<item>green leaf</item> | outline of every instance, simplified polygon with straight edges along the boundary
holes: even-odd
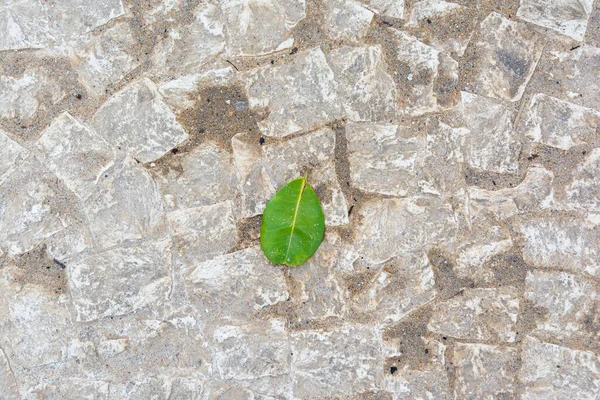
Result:
[[[268,203],[263,214],[260,236],[261,248],[268,259],[273,263],[294,266],[298,266],[306,262],[317,250],[323,239],[325,226],[324,215],[319,200],[314,191],[304,178],[298,178],[283,186]]]

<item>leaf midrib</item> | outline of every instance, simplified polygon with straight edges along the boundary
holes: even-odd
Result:
[[[289,261],[288,258],[291,246],[291,244],[294,233],[296,223],[299,207],[303,194],[306,184],[306,179],[302,178],[302,183],[296,204],[296,205],[292,221],[292,224],[289,238],[286,251],[285,260],[287,262]]]

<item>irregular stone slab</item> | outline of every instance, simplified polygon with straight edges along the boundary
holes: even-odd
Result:
[[[0,246],[9,255],[14,256],[31,250],[49,237],[61,231],[83,216],[75,198],[58,178],[47,171],[34,156],[30,156],[27,160],[23,161],[17,170],[10,175],[0,187]]]
[[[576,167],[573,173],[573,181],[565,187],[566,197],[564,203],[564,207],[568,209],[578,209],[586,211],[600,211],[600,193],[599,189],[600,185],[600,148],[596,148],[589,153],[584,161]]]
[[[327,60],[334,73],[339,86],[339,95],[343,102],[344,109],[349,120],[354,121],[387,121],[394,118],[396,107],[396,92],[395,83],[387,71],[387,66],[383,58],[383,52],[381,46],[370,46],[366,47],[341,47],[335,49],[327,55]]]
[[[453,98],[452,93],[458,82],[458,63],[450,57],[423,43],[401,31],[393,30],[394,46],[393,54],[389,54],[388,63],[395,69],[394,76],[398,93],[399,107],[402,113],[415,116],[431,112],[437,112],[454,106],[456,102]],[[443,93],[438,93],[439,85],[443,85]]]
[[[214,204],[233,199],[237,196],[237,178],[231,155],[214,142],[208,141],[190,151],[172,156],[164,168],[159,164],[158,169],[152,169],[153,175],[158,183],[165,199],[166,206],[170,209],[182,209]]]
[[[164,232],[166,227],[163,202],[157,185],[149,174],[131,158],[126,157],[119,160],[102,174],[94,192],[85,202],[84,205],[92,233],[102,250],[132,240],[140,239]]]
[[[560,100],[542,93],[537,93],[532,99],[523,128],[525,135],[534,141],[563,150],[568,150],[572,147],[583,144],[593,139],[600,124],[600,112],[571,103]]]
[[[307,262],[305,268],[291,269],[289,274],[294,290],[293,297],[296,302],[295,322],[318,320],[324,320],[330,317],[344,318],[347,310],[348,294],[344,286],[343,281],[337,272],[338,250],[339,237],[332,234],[327,234],[323,242],[317,251]]]
[[[356,325],[345,325],[340,328],[332,331],[325,331],[311,330],[290,333],[292,360],[291,368],[294,377],[293,388],[293,394],[295,398],[319,398],[345,396],[350,396],[360,393],[376,390],[381,378],[381,370],[380,341],[374,329]]]
[[[48,101],[53,104],[57,103],[61,99],[65,96],[59,81],[50,76],[45,72],[38,69],[33,69],[25,72],[21,77],[15,77],[4,75],[0,75],[0,118],[13,119],[27,123],[29,123],[38,111],[43,101]]]
[[[510,20],[495,12],[491,12],[480,24],[480,38],[475,44],[476,61],[473,79],[469,84],[470,91],[485,96],[514,102],[520,100],[542,54],[543,44],[542,38],[533,30],[523,23]]]
[[[356,2],[348,0],[333,0],[324,3],[326,21],[324,26],[329,32],[329,37],[333,40],[351,44],[357,44],[367,35],[374,13]]]
[[[19,268],[9,265],[2,269],[0,276],[0,330],[2,334],[0,338],[0,357],[2,353],[9,361],[14,371],[46,364],[62,362],[68,358],[68,347],[73,327],[70,314],[67,307],[68,295],[64,294],[58,295],[37,284],[23,282]]]
[[[77,257],[70,262],[68,272],[69,286],[78,321],[88,321],[131,313],[150,305],[159,305],[170,296],[172,282],[170,274],[171,256],[171,238],[166,238],[142,243],[134,246],[117,248],[93,255],[84,255]]]
[[[519,375],[520,382],[524,385],[521,397],[527,400],[540,399],[538,400],[573,398],[573,399],[590,400],[598,398],[600,394],[600,388],[597,383],[600,378],[600,360],[597,356],[590,352],[574,350],[564,347],[542,342],[532,337],[525,337],[522,353],[522,363]]]
[[[275,190],[272,185],[270,178],[266,170],[262,151],[251,138],[248,134],[244,133],[236,134],[232,139],[232,143],[234,164],[238,173],[239,181],[238,185],[241,193],[241,214],[244,218],[261,215],[269,199],[275,194]]]
[[[584,272],[592,276],[600,275],[600,250],[597,245],[600,229],[600,217],[591,214],[587,220],[567,215],[552,215],[544,217],[535,217],[524,220],[518,225],[524,241],[523,256],[525,261],[538,268],[556,268],[576,272]]]
[[[388,391],[395,394],[400,398],[421,399],[433,399],[448,400],[452,399],[452,394],[445,367],[444,353],[447,347],[434,340],[425,340],[430,360],[428,363],[421,363],[415,368],[408,365],[399,368],[392,364],[397,369],[393,374],[386,373],[384,379],[384,388]],[[394,353],[393,356],[402,356]]]
[[[485,341],[514,342],[516,335],[515,331],[519,308],[518,292],[513,286],[487,289],[466,289],[454,297],[437,305],[428,324],[428,330],[436,333],[461,339]]]
[[[245,325],[226,325],[216,328],[213,333],[213,341],[216,348],[213,362],[214,370],[221,379],[254,379],[264,377],[271,377],[288,374],[290,369],[290,345],[283,321],[271,319],[267,321]]]
[[[27,158],[30,153],[1,130],[0,131],[0,186],[11,175],[22,161]]]
[[[224,253],[233,247],[237,241],[237,231],[231,202],[224,202],[213,205],[170,212],[167,217],[178,255],[186,265],[192,266],[199,262]]]
[[[205,382],[199,378],[192,377],[150,376],[141,375],[131,380],[125,381],[110,382],[109,393],[107,399],[117,398],[122,399],[141,400],[145,399],[160,400],[180,399],[187,400],[197,400],[204,399],[205,391]]]
[[[404,15],[404,0],[361,0],[368,8],[379,14],[398,19],[402,19]]]
[[[338,88],[333,72],[327,63],[325,56],[319,47],[295,55],[289,64],[273,67],[267,67],[259,68],[248,73],[246,89],[251,108],[268,107],[270,112],[267,118],[258,123],[262,133],[268,136],[282,137],[303,131],[309,131],[329,122],[343,117],[344,113],[338,97]]]
[[[163,101],[153,82],[146,78],[127,87],[107,101],[95,114],[92,121],[92,127],[107,141],[114,146],[130,152],[133,157],[143,163],[153,161],[160,157],[177,145],[187,139],[188,135],[178,123],[175,116]]]
[[[454,128],[444,123],[437,118],[427,118],[426,123],[427,136],[426,151],[424,157],[417,157],[420,169],[419,174],[420,179],[419,184],[423,192],[438,195],[444,193],[453,196],[463,191],[465,186],[463,168],[462,164],[467,159],[467,145],[470,134],[469,130],[462,127]]]
[[[515,215],[537,210],[547,207],[546,202],[552,197],[552,184],[554,177],[553,172],[540,166],[533,166],[528,169],[526,176],[520,184],[513,188],[508,188],[497,190],[489,190],[471,186],[468,190],[470,202],[470,211],[474,214],[480,214],[483,212],[489,212],[497,216],[501,219],[509,218]]]
[[[593,6],[593,0],[521,0],[519,9],[517,11],[517,17],[540,26],[551,29],[578,41],[583,41],[587,27],[588,22]]]
[[[114,154],[105,140],[72,117],[69,113],[65,112],[58,117],[45,129],[36,143],[36,149],[41,160],[49,170],[65,182],[66,186],[76,194],[81,200],[85,200],[95,191],[95,187],[101,176],[114,162]]]
[[[389,325],[397,322],[421,306],[433,300],[436,296],[434,274],[426,254],[422,253],[416,253],[405,257],[394,258],[386,263],[359,294],[354,296],[352,306],[354,310],[374,316],[379,324]]]
[[[556,98],[600,111],[600,81],[596,80],[598,68],[600,68],[600,48],[586,45],[570,51],[550,51],[544,54],[537,73],[534,77],[536,84],[543,85],[545,94]]]
[[[181,26],[173,26],[168,31],[168,36],[156,45],[151,58],[158,75],[179,76],[195,73],[201,67],[225,49],[225,37],[221,13],[216,6],[209,3],[202,3],[196,7],[191,23]]]
[[[600,295],[596,286],[587,280],[565,272],[549,271],[536,271],[527,272],[526,282],[525,297],[532,302],[534,307],[539,310],[543,310],[544,316],[535,322],[535,328],[531,333],[537,337],[548,340],[556,339],[561,340],[568,338],[593,340],[597,340],[597,332],[590,324],[596,317],[596,313],[600,304]]]
[[[33,49],[41,49],[46,47],[50,43],[49,29],[48,8],[43,4],[36,0],[21,0],[19,1],[3,2],[0,6],[0,51],[10,50]]]
[[[308,172],[308,181],[315,190],[320,199],[324,211],[326,224],[331,226],[343,225],[348,223],[347,204],[342,192],[336,175],[334,162],[335,142],[335,135],[331,129],[324,128],[278,144],[262,146],[265,158],[266,170],[270,177],[272,186],[278,189],[291,180],[299,177]]]
[[[94,248],[94,244],[90,228],[84,218],[78,218],[75,222],[64,229],[51,236],[44,241],[48,255],[56,260],[66,264],[69,259],[74,256]]]
[[[518,355],[517,349],[511,347],[495,346],[479,344],[458,343],[454,349],[454,359],[453,363],[457,368],[455,398],[468,400],[489,399],[506,397],[510,398],[515,396],[516,388],[517,359]]]
[[[396,196],[406,196],[411,185],[411,181],[415,178],[415,166],[418,155],[423,152],[425,145],[423,137],[418,137],[414,131],[408,127],[387,124],[382,125],[367,123],[357,123],[347,122],[346,127],[347,147],[349,155],[350,176],[354,185],[364,191]]]
[[[402,28],[423,42],[431,46],[440,52],[453,53],[460,57],[463,55],[472,36],[475,28],[476,20],[471,17],[473,10],[455,3],[448,2],[441,0],[424,0],[414,4],[408,21]]]
[[[442,202],[439,198],[425,196],[402,199],[374,199],[367,202],[357,211],[361,218],[356,230],[356,246],[367,262],[378,264],[396,256],[429,247],[438,242],[451,239],[456,233],[456,224],[451,206]]]
[[[228,37],[227,45],[228,53],[233,56],[255,56],[267,54],[292,47],[294,40],[291,36],[291,29],[306,16],[304,0],[274,0],[266,2],[258,0],[218,0],[217,4],[223,14]]]
[[[137,67],[141,63],[135,59],[135,40],[128,21],[123,21],[107,29],[100,34],[93,35],[91,39],[75,50],[75,54],[71,58],[72,65],[79,75],[88,92],[94,96],[99,97],[103,96],[108,87],[116,84],[130,71]]]
[[[12,398],[17,399],[19,398],[19,392],[16,379],[11,369],[9,361],[2,350],[0,350],[0,385],[3,389],[3,395],[10,399]]]
[[[208,86],[225,86],[231,84],[235,76],[233,68],[229,67],[224,68],[213,69],[190,75],[186,75],[176,79],[166,81],[159,84],[158,89],[164,99],[169,105],[182,109],[192,108],[198,100],[192,95],[198,91],[199,87]]]
[[[517,164],[521,145],[513,133],[514,112],[506,108],[501,102],[461,91],[461,110],[466,126],[469,130],[466,161],[474,168],[500,173],[516,173],[518,168]]]
[[[198,264],[195,270],[189,274],[188,278],[194,292],[209,316],[218,313],[222,318],[231,317],[250,318],[253,311],[257,311],[264,307],[283,301],[289,298],[283,271],[272,264],[265,258],[259,247],[253,247],[236,252],[216,257],[210,260]]]

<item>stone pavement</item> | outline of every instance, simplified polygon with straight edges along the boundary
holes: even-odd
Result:
[[[0,399],[113,400],[270,399],[600,399],[600,0],[63,0],[0,0]],[[307,264],[293,269],[270,265],[258,247],[260,216],[267,201],[282,184],[305,173],[323,203],[328,228],[322,246]]]

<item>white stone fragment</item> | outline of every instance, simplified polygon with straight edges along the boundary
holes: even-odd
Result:
[[[96,400],[115,399],[148,400],[170,400],[174,399],[191,400],[200,400],[205,398],[205,383],[200,377],[188,376],[182,378],[168,374],[163,374],[159,376],[147,375],[141,374],[135,377],[110,383],[108,397],[101,397]],[[79,400],[75,398],[71,400]]]
[[[547,400],[570,399],[587,400],[597,399],[600,395],[600,387],[598,383],[600,379],[600,359],[594,354],[590,352],[575,350],[543,342],[531,337],[525,337],[522,354],[522,363],[519,375],[519,379],[523,386],[521,397],[525,400]]]
[[[58,378],[58,379],[42,383],[33,388],[29,389],[27,394],[26,399],[51,398],[59,398],[62,400],[104,400],[108,399],[110,382],[98,380],[64,377]]]
[[[348,119],[352,121],[388,121],[394,118],[396,107],[396,90],[394,81],[388,73],[381,46],[367,46],[365,47],[343,47],[337,48],[327,54],[327,60],[334,73],[336,80],[339,84],[339,95],[343,104]]]
[[[563,150],[568,150],[574,146],[584,144],[589,140],[593,140],[600,125],[600,112],[548,96],[542,93],[537,93],[532,99],[524,126],[524,132],[526,136],[534,141]]]
[[[46,72],[36,69],[30,69],[19,77],[15,77],[4,75],[0,75],[0,118],[12,119],[16,119],[23,122],[30,122],[40,108],[42,102],[49,100],[52,104],[56,103],[63,98],[65,94],[57,80],[50,76]]]
[[[69,264],[68,272],[69,286],[78,321],[88,321],[131,313],[148,306],[157,306],[167,299],[170,294],[172,282],[170,273],[171,259],[171,242],[170,238],[149,241],[129,247],[118,248],[95,254],[89,255],[85,254],[75,258]]]
[[[129,348],[129,340],[126,338],[120,338],[118,339],[112,339],[104,340],[99,343],[97,347],[97,352],[101,358],[106,359],[113,357],[123,352]]]
[[[367,123],[357,123],[347,122],[346,127],[347,147],[349,155],[350,176],[354,185],[364,191],[396,196],[406,196],[410,187],[410,183],[415,177],[415,166],[420,149],[424,148],[423,137],[417,136],[416,132],[407,127],[388,124],[382,125]]]
[[[32,156],[21,163],[18,169],[10,175],[0,187],[0,246],[9,255],[14,256],[31,250],[49,237],[61,231],[73,223],[77,218],[81,218],[81,212],[75,198],[64,185]]]
[[[170,165],[163,169],[154,170],[153,175],[161,189],[167,208],[172,209],[182,209],[214,204],[234,199],[237,193],[237,176],[231,154],[212,141],[208,141],[188,152],[178,154],[170,159]]]
[[[600,80],[596,79],[598,70],[600,66],[600,48],[589,45],[585,45],[566,51],[550,51],[544,54],[543,61],[535,76],[537,83],[544,85],[544,93],[559,99],[600,111]]]
[[[461,91],[461,112],[467,128],[470,132],[467,141],[467,152],[466,161],[474,168],[499,173],[516,172],[520,146],[513,133],[513,126],[514,112],[505,107],[501,102]]]
[[[200,262],[225,253],[237,243],[237,231],[231,202],[223,202],[212,205],[170,212],[167,216],[172,236],[174,240],[177,253],[186,266],[193,266]]]
[[[216,257],[210,260],[198,264],[195,270],[189,274],[188,279],[193,290],[200,302],[202,308],[211,316],[216,314],[223,318],[231,317],[250,318],[253,311],[257,311],[264,307],[284,301],[289,297],[283,272],[266,259],[258,247],[253,247],[233,253]]]
[[[368,32],[374,13],[353,0],[332,0],[324,3],[326,12],[325,15],[326,20],[325,27],[329,32],[330,39],[351,44],[357,44],[363,39]]]
[[[292,47],[293,41],[291,34],[291,29],[306,16],[305,9],[305,0],[217,0],[217,4],[222,11],[228,39],[227,44],[228,53],[233,56],[255,56],[267,54]]]
[[[523,257],[526,262],[533,266],[540,268],[555,268],[575,272],[584,272],[592,276],[598,276],[600,272],[600,249],[597,244],[600,237],[600,224],[590,225],[580,218],[561,217],[560,215],[551,215],[544,217],[535,217],[524,219],[518,227],[523,237]]]
[[[13,1],[0,3],[0,51],[10,50],[33,49],[40,49],[45,47],[50,43],[48,10],[44,3],[38,0],[11,0]]]
[[[540,166],[531,166],[527,172],[526,176],[520,184],[513,188],[508,188],[497,190],[489,190],[476,187],[470,187],[468,191],[470,203],[470,211],[473,215],[477,215],[483,212],[489,212],[497,216],[501,219],[505,219],[520,214],[545,208],[545,203],[551,195],[552,185],[554,177],[553,172]]]
[[[70,334],[73,328],[70,314],[67,305],[67,295],[58,295],[37,284],[23,284],[18,278],[20,274],[17,267],[8,266],[0,270],[0,333],[0,356],[4,353],[5,357],[9,360],[14,370],[26,368],[65,361],[67,357]]]
[[[198,100],[192,95],[202,86],[221,86],[230,84],[235,76],[233,68],[229,67],[213,69],[198,73],[184,76],[174,79],[162,82],[158,86],[158,90],[164,98],[165,102],[174,107],[185,109],[193,107]]]
[[[119,147],[129,152],[135,158],[143,163],[156,160],[177,145],[187,139],[188,135],[176,120],[176,117],[162,100],[162,96],[158,92],[155,84],[150,80],[146,78],[127,87],[108,100],[94,115],[92,122],[92,128],[114,147]]]
[[[27,150],[10,138],[7,134],[0,130],[0,185],[15,171],[18,166],[29,154]]]
[[[4,351],[0,350],[0,385],[3,389],[3,395],[8,399],[18,399],[19,395],[17,382],[11,368],[9,360],[6,357]]]
[[[453,105],[436,92],[436,85],[440,80],[444,82],[445,89],[450,90],[458,81],[458,63],[448,56],[423,43],[401,31],[393,30],[394,44],[396,48],[394,58],[387,61],[396,69],[394,78],[398,89],[399,106],[402,112],[409,115],[416,116],[431,112],[441,111]]]
[[[415,253],[388,261],[371,280],[360,294],[354,297],[352,306],[354,310],[365,313],[376,318],[378,324],[389,325],[397,322],[412,312],[435,298],[435,287],[434,274],[426,253]]]
[[[437,305],[428,324],[428,330],[440,334],[462,339],[483,341],[514,342],[516,335],[515,331],[519,308],[519,302],[518,291],[512,287],[499,287],[501,288],[477,289],[465,289],[454,297]]]
[[[309,330],[290,333],[292,358],[293,394],[295,398],[322,398],[354,395],[375,390],[378,386],[382,376],[380,348],[380,340],[374,329],[357,325],[345,325],[335,330],[328,331]]]
[[[246,89],[251,108],[257,108],[268,107],[270,112],[267,118],[258,123],[261,131],[268,136],[282,137],[303,131],[309,131],[329,122],[343,117],[344,112],[338,96],[338,88],[333,72],[327,63],[326,58],[320,48],[316,48],[303,52],[297,53],[289,64],[273,67],[267,67],[259,68],[248,73]]]
[[[122,21],[104,31],[100,34],[94,34],[91,39],[75,49],[75,53],[71,58],[71,62],[89,93],[96,97],[102,97],[109,86],[117,84],[127,73],[137,67],[141,63],[135,59],[134,47],[136,42],[128,21]]]
[[[379,14],[398,19],[402,19],[404,15],[404,0],[361,0],[368,8]]]
[[[221,379],[254,379],[264,377],[271,377],[288,374],[290,367],[290,346],[287,333],[284,328],[284,322],[280,320],[268,320],[270,321],[243,325],[226,325],[218,327],[213,333],[213,340],[215,347],[215,353],[213,361],[215,371]]]
[[[89,221],[91,232],[102,250],[132,240],[136,240],[164,232],[166,228],[166,222],[163,203],[158,186],[147,171],[128,156],[119,160],[102,174],[94,192],[83,204]]]
[[[456,223],[451,206],[442,202],[439,198],[427,196],[402,199],[374,199],[367,202],[357,212],[361,219],[356,229],[356,246],[367,262],[379,264],[393,257],[431,246],[439,242],[452,239],[456,233]]]
[[[176,26],[169,29],[167,37],[156,45],[151,58],[158,75],[179,76],[196,73],[205,64],[225,49],[225,36],[223,27],[222,16],[217,7],[205,1],[196,7],[191,23],[181,26]]]
[[[334,162],[335,142],[335,134],[330,128],[324,128],[278,144],[266,145],[262,147],[265,158],[266,170],[271,180],[272,186],[278,189],[293,179],[301,177],[305,172],[310,172],[307,179],[320,198],[325,216],[326,224],[332,226],[348,224],[347,205],[336,175]]]
[[[541,37],[524,23],[510,20],[495,12],[491,12],[480,24],[480,38],[475,44],[476,60],[473,80],[470,85],[475,93],[485,96],[514,102],[520,100],[542,54],[543,42]]]
[[[573,172],[573,179],[571,183],[565,186],[566,198],[564,202],[564,207],[568,209],[573,209],[587,211],[600,211],[600,148],[596,148],[591,151],[583,162],[579,164]]]
[[[517,17],[540,26],[551,29],[578,41],[583,41],[592,9],[594,0],[521,0],[519,9],[517,11]]]
[[[36,144],[36,149],[40,159],[48,169],[65,182],[66,186],[71,190],[82,200],[87,199],[95,190],[95,186],[101,175],[114,163],[114,153],[104,139],[72,117],[69,113],[65,112],[55,119],[42,133]]]
[[[243,218],[261,215],[269,199],[275,194],[275,190],[272,185],[270,178],[266,170],[262,151],[258,144],[249,142],[251,139],[249,135],[245,133],[236,134],[232,139],[232,143],[234,164],[238,174],[238,185],[241,195],[241,214]]]
[[[550,340],[554,339],[563,340],[567,338],[585,338],[598,341],[598,332],[587,324],[596,318],[597,308],[600,304],[600,294],[595,285],[590,281],[565,272],[535,270],[528,272],[526,279],[525,297],[532,302],[533,307],[543,310],[544,317],[536,321],[532,334],[539,338]]]
[[[490,345],[458,343],[454,349],[453,363],[457,368],[456,385],[454,394],[456,398],[468,400],[510,398],[516,396],[516,369],[518,353],[516,348]]]

